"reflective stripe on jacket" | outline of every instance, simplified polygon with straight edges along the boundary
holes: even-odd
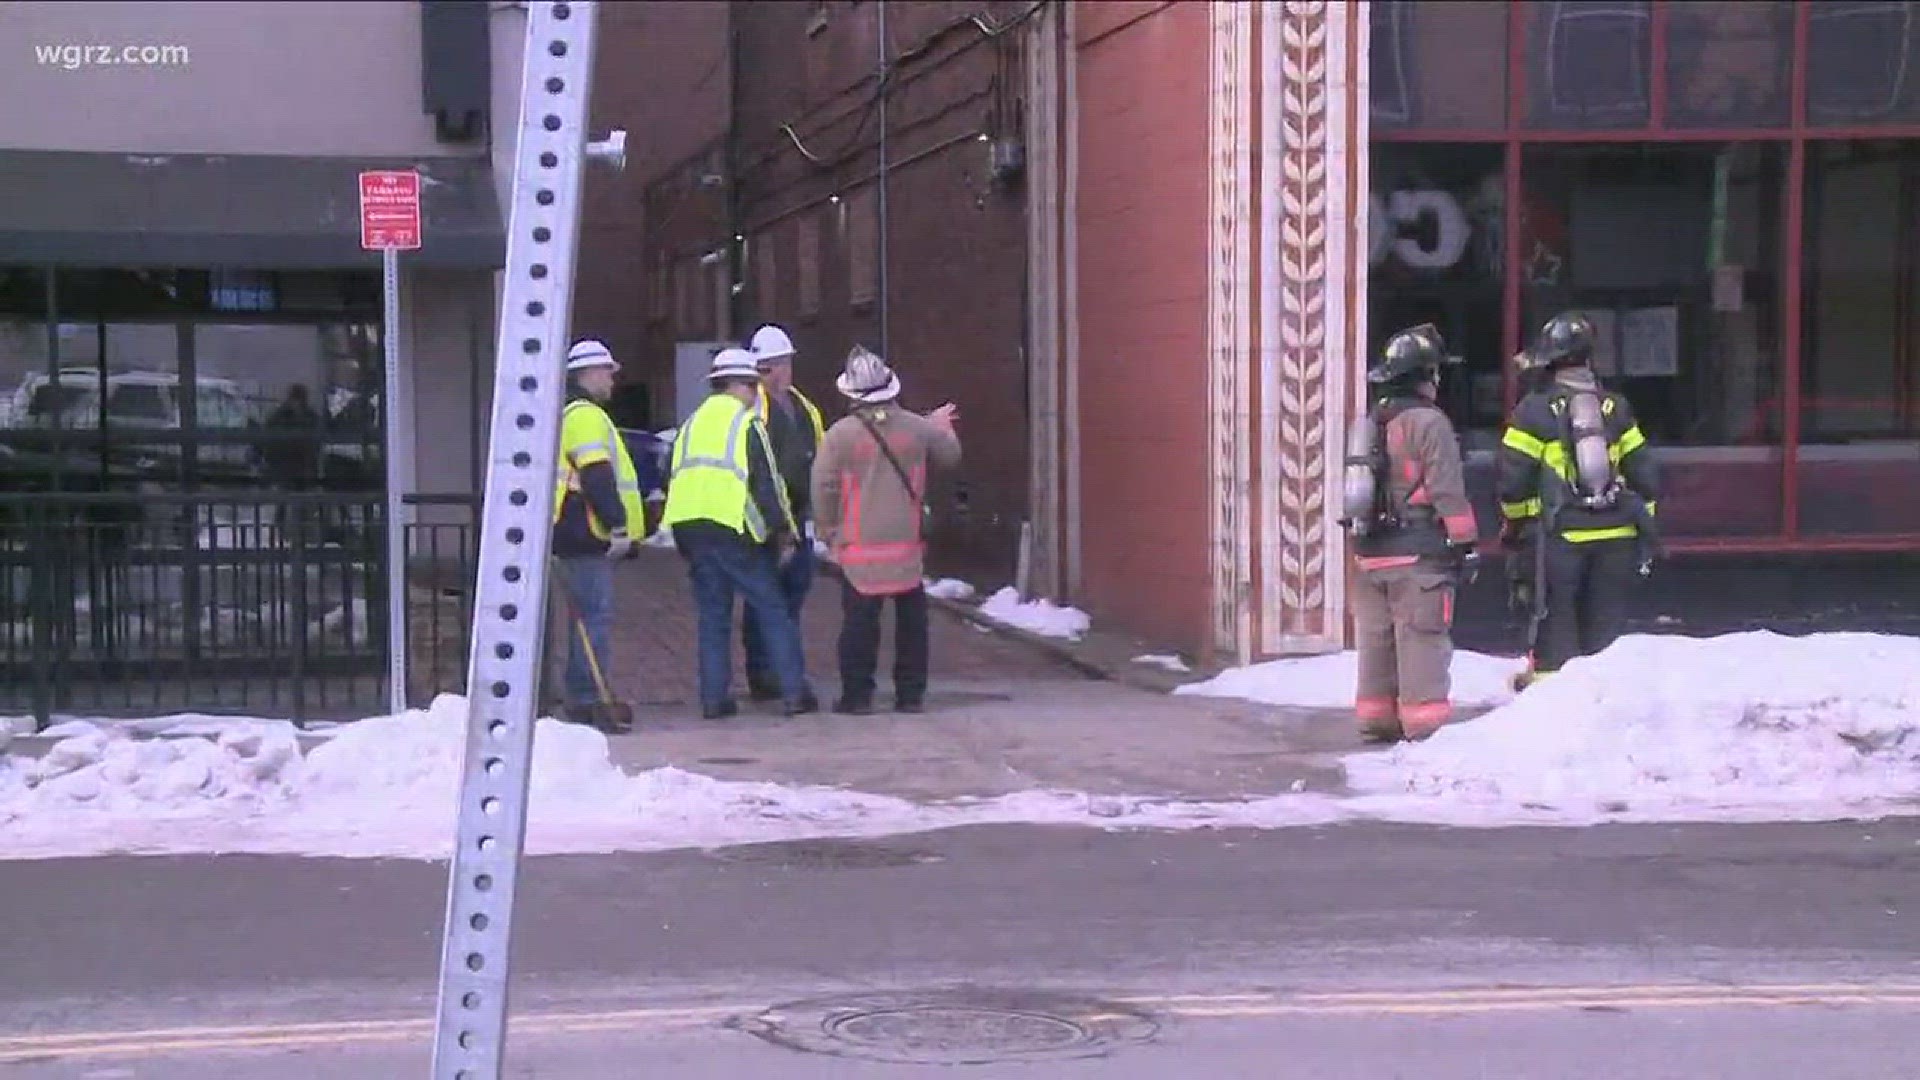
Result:
[[[637,473],[631,455],[607,413],[591,400],[575,399],[567,403],[563,411],[553,516],[553,524],[559,525],[568,500],[580,500],[584,505],[588,528],[595,539],[604,542],[611,537],[612,528],[601,519],[582,489],[580,471],[597,464],[612,463],[620,504],[626,520],[619,525],[636,534],[644,528],[644,504]]]
[[[1571,374],[1542,391],[1527,395],[1515,407],[1498,450],[1500,511],[1507,521],[1522,523],[1540,517],[1547,506],[1557,506],[1554,532],[1571,543],[1633,538],[1638,535],[1635,508],[1625,502],[1607,509],[1589,509],[1573,502],[1576,468],[1565,440],[1562,417],[1573,392],[1593,392],[1599,394],[1608,456],[1618,476],[1643,503],[1650,522],[1657,509],[1658,473],[1654,457],[1625,397],[1584,381],[1573,383]]]
[[[667,501],[662,521],[668,528],[691,521],[709,521],[763,544],[771,535],[771,528],[752,493],[751,474],[756,453],[772,476],[782,520],[770,526],[796,532],[784,484],[780,481],[764,429],[752,408],[726,393],[711,394],[681,428],[673,443]]]

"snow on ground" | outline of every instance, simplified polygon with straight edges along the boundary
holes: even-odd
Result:
[[[1477,720],[1444,730],[1426,742],[1348,758],[1349,782],[1364,795],[1354,808],[1398,816],[1415,810],[1430,820],[1486,825],[1523,819],[1585,824],[1603,820],[1726,820],[1870,816],[1911,806],[1920,793],[1920,637],[1842,633],[1793,638],[1762,631],[1707,638],[1636,635],[1623,638],[1599,656],[1574,661],[1509,704]]]
[[[1318,656],[1282,659],[1228,670],[1209,680],[1176,688],[1175,694],[1245,699],[1271,705],[1325,708],[1350,708],[1353,704],[1357,678],[1357,653],[1349,651]],[[1510,679],[1524,667],[1524,660],[1456,650],[1451,664],[1453,701],[1458,705],[1479,706],[1502,704],[1515,698]]]
[[[1920,638],[1837,633],[1797,639],[1753,632],[1710,639],[1632,636],[1536,685],[1502,708],[1444,730],[1426,742],[1346,756],[1347,790],[1327,795],[1291,789],[1214,802],[1047,791],[929,804],[841,789],[718,780],[670,767],[628,775],[610,762],[607,739],[591,729],[544,720],[536,728],[528,844],[530,853],[644,851],[820,837],[880,836],[971,824],[1028,823],[1120,828],[1281,827],[1378,820],[1484,826],[1649,821],[1829,820],[1920,813]],[[360,857],[440,858],[448,854],[468,720],[464,699],[443,696],[429,710],[344,725],[303,756],[290,725],[181,716],[141,725],[70,723],[44,757],[0,756],[0,859],[111,853],[257,852]]]
[[[1085,613],[1070,607],[1059,607],[1044,599],[1023,602],[1017,590],[1006,586],[988,598],[979,609],[981,615],[994,621],[1041,636],[1077,640],[1090,629],[1091,619]]]
[[[950,578],[937,579],[924,579],[925,591],[929,596],[939,599],[962,601],[972,599],[976,594],[976,590],[968,582]]]
[[[355,857],[443,858],[449,853],[467,724],[466,701],[444,695],[430,709],[354,723],[302,757],[291,730],[239,723],[213,737],[137,738],[123,727],[87,724],[37,759],[0,758],[0,858],[39,858],[121,853],[253,852]],[[718,780],[670,767],[628,775],[610,762],[606,737],[588,728],[543,719],[536,726],[527,849],[533,854],[710,847],[808,837],[878,836],[971,824],[1010,823],[1089,824],[1188,822],[1194,809],[1165,801],[1044,791],[931,805],[885,796],[820,787]],[[1307,813],[1320,822],[1335,819],[1329,807],[1288,806],[1289,824]]]
[[[1183,673],[1191,671],[1190,666],[1177,655],[1154,654],[1136,656],[1131,659],[1133,663],[1159,667],[1172,672]]]

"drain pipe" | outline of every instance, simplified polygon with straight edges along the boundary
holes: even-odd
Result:
[[[876,185],[877,311],[879,354],[890,363],[894,360],[889,343],[888,228],[888,119],[887,100],[890,88],[891,63],[887,29],[887,0],[876,0],[879,76],[877,114],[879,131]]]

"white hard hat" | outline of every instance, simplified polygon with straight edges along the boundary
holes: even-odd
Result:
[[[603,342],[593,339],[584,339],[575,343],[569,350],[566,367],[568,373],[599,367],[610,368],[617,372],[621,366],[614,358],[609,348]]]
[[[709,373],[709,380],[724,378],[738,378],[758,380],[759,374],[757,363],[753,354],[746,350],[737,348],[727,348],[719,351],[713,358]]]
[[[762,362],[769,362],[794,356],[796,350],[790,337],[781,327],[768,323],[755,331],[750,342],[750,350]]]

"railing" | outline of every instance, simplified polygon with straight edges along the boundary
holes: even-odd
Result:
[[[213,493],[0,494],[0,714],[31,714],[41,726],[57,715],[112,715],[199,712],[310,719],[352,717],[385,711],[388,634],[384,502],[377,494]],[[468,496],[409,496],[407,641],[410,703],[419,704],[464,684],[478,501]]]

